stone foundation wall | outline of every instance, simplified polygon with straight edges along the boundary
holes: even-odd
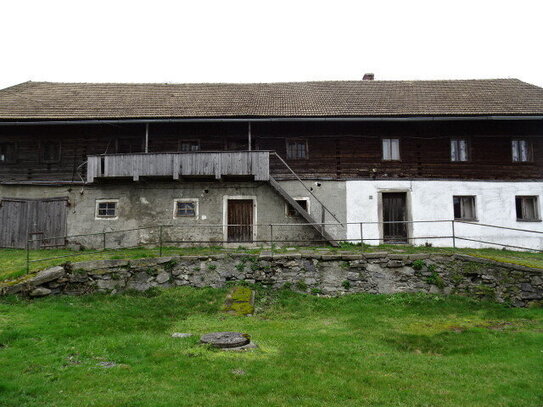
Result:
[[[543,299],[543,270],[518,266],[462,255],[412,255],[381,253],[323,255],[315,254],[283,254],[254,256],[242,254],[148,258],[129,260],[106,260],[83,262],[50,268],[17,283],[0,285],[0,294],[20,294],[35,297],[56,294],[81,294],[95,292],[105,292],[116,293],[128,290],[143,291],[153,287],[191,286],[200,287],[221,287],[230,281],[245,281],[249,283],[259,283],[273,288],[290,287],[295,290],[316,294],[335,295],[364,292],[377,294],[407,292],[421,292],[466,295],[509,303],[514,306],[524,306],[541,304]]]

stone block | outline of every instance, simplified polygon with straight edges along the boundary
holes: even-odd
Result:
[[[108,268],[120,267],[124,267],[128,265],[128,260],[121,260],[112,259],[108,260],[100,260],[86,261],[72,264],[72,269],[75,270],[91,271]],[[154,258],[149,260],[155,260]]]
[[[57,266],[38,272],[34,277],[26,282],[31,286],[36,286],[52,281],[56,280],[66,275],[66,273],[63,267]]]
[[[41,297],[46,296],[51,294],[52,290],[49,289],[44,287],[37,287],[28,294],[32,297]]]

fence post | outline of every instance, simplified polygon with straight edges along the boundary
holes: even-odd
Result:
[[[103,250],[106,250],[106,232],[103,232]]]
[[[271,253],[271,257],[273,257],[274,251],[274,243],[273,230],[273,226],[274,225],[270,224],[270,237]]]
[[[25,246],[26,254],[26,274],[30,273],[29,272],[30,266],[30,254],[29,241],[29,237],[27,234],[27,238]]]
[[[363,224],[364,223],[360,222],[360,243],[361,251],[363,251]]]
[[[161,258],[162,254],[162,251],[163,235],[162,236],[163,229],[162,225],[160,226],[159,227],[159,255]]]
[[[455,221],[453,220],[451,221],[452,229],[452,236],[453,244],[453,248],[456,248],[455,235]]]

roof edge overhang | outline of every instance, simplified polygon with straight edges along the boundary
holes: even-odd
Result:
[[[110,124],[165,123],[193,123],[206,122],[210,123],[214,122],[218,123],[225,122],[249,122],[253,123],[260,122],[395,122],[438,121],[511,121],[543,120],[543,114],[538,115],[488,115],[432,116],[355,116],[328,117],[318,116],[266,117],[197,117],[177,118],[173,117],[127,118],[104,118],[82,119],[4,119],[0,118],[0,126],[27,125],[66,125],[89,124]]]

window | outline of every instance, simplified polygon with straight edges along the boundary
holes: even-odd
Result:
[[[527,139],[513,139],[512,142],[512,158],[513,162],[526,162],[531,161],[531,156],[530,145]]]
[[[399,139],[396,138],[392,139],[387,138],[382,140],[383,156],[383,160],[400,160]]]
[[[477,220],[476,213],[475,200],[475,196],[453,196],[454,215],[454,219],[459,220],[466,220],[473,221]]]
[[[291,139],[286,141],[287,155],[287,159],[307,159],[308,155],[307,140],[303,139]]]
[[[451,139],[451,161],[456,162],[469,161],[468,141],[465,139]]]
[[[178,199],[174,201],[174,218],[185,217],[196,217],[198,214],[198,199]]]
[[[16,162],[16,147],[15,143],[0,143],[0,163],[12,163]]]
[[[59,142],[45,142],[42,146],[42,154],[43,162],[48,163],[54,163],[60,161],[61,151],[61,146]]]
[[[517,221],[539,221],[538,198],[537,196],[516,196],[515,199]]]
[[[303,197],[305,198],[294,198],[294,199],[305,211],[309,213],[309,198]],[[298,211],[291,205],[287,203],[286,206],[286,216],[291,217],[295,217],[299,215]]]
[[[195,151],[199,151],[200,149],[200,144],[199,140],[181,140],[180,145],[180,151],[187,152]]]
[[[118,200],[98,200],[96,204],[96,219],[117,219]]]

